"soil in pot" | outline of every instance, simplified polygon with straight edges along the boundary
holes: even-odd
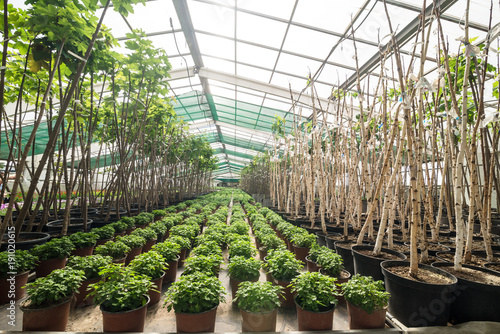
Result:
[[[496,271],[500,273],[500,262],[490,262],[483,264],[483,268],[484,267],[491,270]]]
[[[133,310],[122,312],[109,312],[104,309],[102,304],[100,308],[102,313],[103,321],[103,332],[143,332],[145,322],[147,307],[149,304],[149,296],[144,297],[148,299],[145,305],[139,308]]]
[[[188,313],[175,313],[177,330],[178,333],[185,333],[208,332],[213,333],[215,329],[216,316],[218,305],[213,308],[205,312],[192,314]]]
[[[484,268],[473,266],[463,265],[461,272],[454,270],[453,263],[437,262],[432,266],[442,269],[458,278],[457,289],[454,300],[451,305],[450,321],[453,323],[461,323],[471,321],[489,321],[500,322],[500,305],[498,301],[500,298],[500,273]]]
[[[356,245],[352,246],[352,250],[354,266],[354,270],[355,274],[359,274],[365,276],[372,276],[374,280],[384,280],[380,267],[380,263],[387,260],[405,260],[406,256],[403,254],[390,249],[382,248],[379,256],[375,257],[372,255],[374,246],[364,245]]]
[[[276,309],[270,312],[264,313],[257,313],[249,312],[239,309],[242,317],[242,332],[276,332],[277,313]]]
[[[347,301],[348,319],[349,329],[381,329],[385,328],[385,320],[387,308],[379,310],[375,310],[371,313],[368,312],[348,302]]]
[[[411,327],[442,326],[446,326],[449,318],[452,297],[455,293],[457,282],[457,278],[443,270],[422,264],[418,264],[419,269],[417,278],[409,277],[409,262],[405,261],[384,261],[381,265],[382,271],[385,278],[385,284],[386,290],[391,294],[388,311],[406,326]]]
[[[73,298],[73,296],[65,299],[59,303],[45,308],[31,308],[24,302],[22,303],[20,308],[23,313],[23,331],[65,331],[67,326],[71,306]]]

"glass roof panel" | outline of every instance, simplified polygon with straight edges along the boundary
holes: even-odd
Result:
[[[237,19],[237,37],[238,39],[264,45],[276,48],[280,46],[286,30],[286,24],[284,23],[253,15],[240,12],[239,11]]]
[[[237,49],[238,61],[244,63],[250,64],[267,68],[272,69],[278,56],[278,52],[273,50],[244,43],[237,42]]]
[[[238,8],[240,8],[265,14],[277,17],[284,19],[289,19],[295,2],[295,0],[275,0],[271,1],[267,0],[253,0],[249,1],[238,1]]]
[[[255,104],[261,104],[263,100],[263,98],[259,96],[257,96],[239,91],[239,88],[236,96],[238,101],[242,101]]]
[[[210,35],[199,32],[195,33],[199,46],[202,53],[208,55],[228,59],[234,59],[234,41],[224,38]]]
[[[150,1],[147,6],[143,6],[142,4],[134,5],[134,13],[129,15],[126,19],[134,29],[141,29],[147,33],[171,30],[169,18],[172,18],[173,23],[177,16],[171,1]],[[180,25],[176,26],[180,28]]]
[[[288,72],[302,78],[306,81],[309,74],[310,73],[314,74],[321,64],[320,62],[301,57],[291,55],[284,53],[280,55],[280,57],[276,69],[282,72]]]
[[[289,29],[283,48],[284,50],[322,59],[327,56],[332,47],[336,44],[339,38],[328,34],[292,25]]]
[[[202,30],[207,32],[230,37],[234,37],[234,12],[235,11],[215,5],[194,1],[189,2],[190,12],[194,27],[197,30]]]
[[[174,34],[170,32],[160,35],[147,37],[154,43],[155,47],[164,49],[169,57],[179,55],[179,50],[183,54],[189,54],[189,49],[183,33],[181,32],[176,32],[174,39]],[[176,44],[175,40],[177,42],[177,46]]]
[[[234,62],[226,60],[216,58],[209,56],[203,56],[203,61],[206,68],[212,69],[216,69],[226,73],[235,74],[235,69]]]
[[[237,67],[237,75],[243,77],[264,82],[268,82],[271,76],[272,71],[265,70],[258,68],[255,67],[238,64]]]

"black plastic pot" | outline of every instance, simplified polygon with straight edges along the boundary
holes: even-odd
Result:
[[[315,232],[317,239],[317,241],[320,246],[327,246],[327,243],[326,238],[329,236],[336,236],[340,235],[339,233],[327,232],[326,234],[322,231],[317,231]]]
[[[385,278],[385,283],[386,291],[390,293],[389,306],[388,311],[402,323],[406,326],[411,327],[446,326],[449,318],[451,303],[455,298],[455,293],[457,282],[457,278],[441,269],[422,264],[417,265],[420,269],[424,269],[441,275],[450,278],[453,283],[447,284],[432,284],[420,282],[396,275],[388,271],[387,268],[398,266],[404,266],[409,267],[410,263],[407,261],[383,261],[381,265],[382,272]]]
[[[84,222],[82,218],[70,218],[69,221],[68,231],[70,232],[74,232],[82,230],[84,230],[84,226],[83,222]],[[48,229],[49,233],[56,233],[61,231],[62,229],[63,224],[63,220],[57,220],[47,223],[46,225]],[[94,222],[90,219],[87,219],[87,230],[90,230],[92,227],[92,222]]]
[[[338,233],[342,233],[344,232],[344,228],[343,223],[339,226],[336,226],[332,224],[328,224],[326,225],[327,231],[332,232]],[[349,224],[348,227],[348,233],[352,233],[353,232],[353,228],[351,224]]]
[[[350,274],[354,274],[354,265],[352,252],[351,247],[348,248],[344,246],[352,242],[338,241],[334,243],[335,251],[342,257],[343,261],[344,269],[350,273]]]
[[[50,234],[46,233],[38,232],[21,232],[19,235],[19,239],[14,244],[16,249],[25,250],[29,250],[37,245],[46,243],[50,238]],[[7,234],[4,234],[3,239],[3,243],[1,244],[0,251],[5,251],[8,247],[8,241],[9,239]],[[24,239],[31,239],[29,240],[21,241]]]
[[[359,274],[363,276],[372,276],[374,280],[384,280],[384,277],[381,272],[380,263],[387,260],[386,259],[369,256],[358,252],[362,250],[366,250],[373,251],[374,246],[368,245],[356,245],[352,246],[352,250],[354,269],[354,274]],[[406,260],[406,255],[396,251],[387,248],[383,248],[380,250],[384,253],[391,254],[396,256],[402,260]]]
[[[455,297],[451,305],[450,320],[454,323],[461,323],[471,321],[489,321],[500,322],[500,286],[488,285],[457,277],[458,281]],[[463,267],[500,277],[500,273],[486,268],[468,265],[463,264]],[[444,262],[436,262],[431,265],[438,268],[453,267],[454,263]]]

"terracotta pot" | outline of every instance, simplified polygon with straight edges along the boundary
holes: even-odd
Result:
[[[232,277],[230,277],[230,283],[232,296],[232,300],[234,300],[236,295],[237,290],[239,285],[242,281]],[[259,280],[259,276],[258,276],[254,279],[248,281],[252,282],[256,282]]]
[[[289,286],[291,282],[289,281],[282,281],[277,279],[273,277],[274,283],[283,287],[283,297],[280,296],[281,306],[284,308],[293,308],[295,304],[294,300],[294,296]]]
[[[215,328],[216,314],[218,305],[213,308],[207,311],[199,313],[175,313],[176,319],[177,332],[191,333],[200,332],[214,332]]]
[[[58,303],[44,308],[26,308],[24,301],[21,305],[20,308],[23,313],[23,331],[65,331],[67,326],[71,304],[74,296],[71,296]]]
[[[304,263],[306,263],[306,258],[309,254],[310,248],[306,247],[300,247],[293,245],[292,244],[294,254],[295,254],[296,259],[301,261]]]
[[[53,270],[65,268],[67,257],[63,257],[65,258],[54,258],[40,261],[36,268],[36,276],[37,278],[42,277],[44,277],[51,273]]]
[[[138,227],[133,227],[135,228],[130,228],[124,231],[124,235],[131,235],[131,233]]]
[[[150,301],[148,306],[154,305],[158,303],[161,297],[161,293],[163,280],[165,276],[165,271],[162,276],[159,278],[152,280],[153,285],[151,290],[150,288],[148,294],[150,298]]]
[[[109,312],[104,310],[102,304],[100,308],[102,313],[103,321],[103,332],[143,332],[144,328],[146,313],[149,302],[149,295],[144,297],[148,299],[145,305],[133,310],[122,312]]]
[[[387,308],[379,310],[374,310],[371,314],[364,310],[348,302],[347,301],[348,317],[349,329],[381,329],[385,328],[385,320]]]
[[[266,257],[268,253],[267,250],[258,248],[259,250],[259,255],[261,260],[262,260]]]
[[[113,259],[112,262],[112,263],[125,264],[127,258],[125,255],[125,257],[117,259]]]
[[[165,276],[163,280],[163,284],[170,282],[174,282],[176,280],[178,265],[179,256],[177,256],[177,260],[167,262],[168,267],[166,271],[165,272]]]
[[[242,332],[276,332],[277,313],[277,309],[270,312],[264,313],[257,313],[249,312],[239,309],[242,317]]]
[[[297,310],[297,314],[298,328],[299,331],[320,331],[324,330],[331,331],[333,326],[333,319],[335,307],[333,307],[329,310],[324,312],[313,312],[302,309],[299,304],[295,302]]]
[[[127,266],[136,256],[141,254],[142,250],[143,247],[132,248],[131,250],[127,255],[125,263],[126,263]]]
[[[184,261],[187,255],[187,249],[181,249],[181,252],[179,253],[178,268],[180,268],[184,266]]]
[[[93,254],[94,246],[89,246],[91,247],[78,248],[72,251],[71,255],[74,256],[79,256],[83,257],[85,256],[89,256]]]
[[[115,233],[114,234],[115,239],[117,236],[124,236],[126,233],[126,231],[121,231],[123,232]]]
[[[19,300],[25,296],[25,289],[21,288],[26,285],[28,280],[29,272],[30,271],[26,271],[26,272],[13,276],[8,275],[7,277],[0,278],[0,305],[7,304],[12,300],[16,301]],[[10,288],[13,286],[13,290]],[[12,291],[14,292],[12,295]],[[9,279],[12,278],[12,280]]]
[[[76,307],[82,307],[86,306],[91,305],[95,302],[94,301],[92,297],[87,298],[87,296],[90,291],[87,291],[87,287],[91,284],[98,282],[101,278],[96,278],[92,279],[83,281],[77,291],[76,296],[75,294],[76,299],[75,304]]]
[[[310,272],[318,272],[320,268],[317,263],[310,260],[308,255],[305,259],[305,261],[307,265],[307,270]]]
[[[96,246],[103,245],[107,242],[113,240],[113,238],[109,238],[111,239],[107,239],[97,240]]]
[[[142,249],[142,253],[146,253],[146,252],[150,251],[154,244],[155,246],[157,239],[151,239],[153,240],[148,240],[145,245],[144,245]]]

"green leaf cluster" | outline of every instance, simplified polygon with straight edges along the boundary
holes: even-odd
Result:
[[[0,253],[0,277],[4,278],[8,276],[7,273],[10,272],[15,272],[19,274],[29,271],[35,268],[35,266],[39,258],[29,252],[30,251],[17,249],[14,254],[10,254],[6,251]],[[8,261],[13,258],[15,261]]]
[[[248,258],[240,256],[231,257],[228,267],[228,274],[234,279],[241,281],[248,281],[256,279],[260,276],[260,269],[262,265],[262,262],[252,257]]]
[[[32,254],[38,257],[40,261],[56,258],[62,259],[70,255],[75,248],[74,244],[71,241],[66,235],[62,237],[53,239],[44,244],[39,245],[35,246],[32,250]]]
[[[336,283],[335,285],[336,279],[332,277],[324,275],[318,272],[303,272],[292,280],[290,286],[293,293],[295,293],[295,299],[299,306],[305,310],[313,312],[323,312],[331,309],[336,306],[337,301],[336,296],[338,295]]]
[[[248,312],[257,313],[268,313],[280,307],[281,305],[280,297],[283,297],[283,287],[278,285],[274,285],[270,282],[260,282],[262,281],[252,282],[246,281],[239,284],[237,293],[234,301],[237,302],[239,308]]]
[[[140,274],[145,275],[151,278],[152,280],[160,278],[164,273],[167,268],[166,262],[164,257],[157,252],[153,251],[149,251],[151,252],[144,253],[137,256],[130,262],[129,267],[134,271]]]
[[[67,267],[83,271],[85,280],[95,279],[100,277],[99,273],[101,269],[107,266],[112,263],[112,257],[110,256],[94,255],[81,257],[79,256],[74,256],[70,258],[67,264]]]
[[[356,273],[348,282],[340,284],[345,298],[350,303],[362,309],[371,314],[374,310],[380,310],[387,307],[390,296],[390,294],[385,291],[383,281],[374,281],[371,276],[362,276]]]

